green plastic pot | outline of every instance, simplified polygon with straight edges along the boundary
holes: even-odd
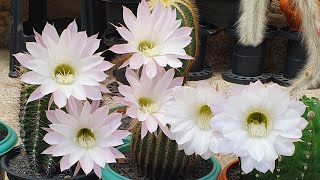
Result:
[[[2,122],[0,122],[0,129],[2,129],[6,131],[7,132],[7,136],[1,141],[0,142],[0,156],[1,156],[8,152],[12,149],[13,149],[17,142],[17,136],[14,130],[10,127],[4,123]],[[0,165],[0,179],[5,179],[5,173]]]
[[[9,151],[16,145],[17,141],[17,135],[13,129],[4,123],[2,122],[0,122],[0,129],[7,131],[7,136],[1,141],[0,142],[0,157]]]
[[[111,168],[107,163],[106,165],[106,169],[102,168],[102,179],[105,180],[132,180],[118,174],[114,171]],[[221,166],[217,160],[213,157],[212,156],[209,160],[213,165],[213,167],[210,173],[207,175],[197,180],[215,180],[219,174],[221,170]],[[117,149],[124,153],[130,151],[130,143],[128,143],[121,146],[117,147]]]

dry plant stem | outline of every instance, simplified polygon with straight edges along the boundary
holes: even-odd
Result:
[[[237,23],[237,30],[239,34],[239,43],[246,46],[257,46],[262,43],[266,29],[267,17],[267,13],[270,2],[269,0],[241,0],[240,5],[240,17]]]
[[[316,29],[320,27],[320,19],[319,0],[292,0],[293,5],[297,7],[301,14],[302,20],[302,37],[307,49],[307,62],[305,66],[301,72],[294,81],[293,85],[291,86],[291,90],[292,94],[297,94],[298,92],[312,88],[316,88],[319,86],[320,74],[320,38],[318,34]]]

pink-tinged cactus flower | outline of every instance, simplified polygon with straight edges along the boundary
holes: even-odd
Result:
[[[141,130],[141,138],[145,137],[148,131],[151,133],[155,132],[159,126],[166,136],[167,135],[170,139],[170,131],[166,125],[166,121],[162,118],[162,105],[172,98],[171,91],[173,87],[182,85],[184,79],[181,77],[174,78],[174,70],[172,69],[165,71],[163,67],[158,67],[158,72],[156,76],[151,79],[147,77],[145,67],[142,71],[141,78],[139,79],[136,73],[132,69],[127,68],[125,75],[130,85],[131,86],[123,85],[119,85],[119,93],[125,97],[114,97],[115,101],[129,107],[126,112],[127,115],[132,118],[136,118],[142,123]]]
[[[159,2],[151,13],[145,0],[142,0],[138,7],[137,13],[137,17],[126,7],[123,8],[123,17],[126,27],[122,26],[116,28],[119,33],[128,43],[126,44],[115,45],[109,49],[118,54],[125,54],[129,53],[133,54],[131,58],[123,64],[120,68],[130,65],[130,69],[138,69],[145,64],[148,78],[153,78],[157,72],[156,64],[165,67],[168,65],[174,68],[182,67],[182,62],[178,59],[194,59],[185,53],[184,48],[190,44],[192,38],[190,36],[192,28],[188,27],[180,27],[181,23],[181,20],[176,20],[176,10],[169,7],[165,9]]]
[[[28,102],[39,99],[48,94],[53,93],[53,99],[56,105],[60,108],[65,106],[68,98],[72,96],[79,100],[85,100],[89,98],[93,100],[97,100],[102,99],[101,92],[105,92],[108,90],[98,83],[106,79],[107,75],[103,72],[114,66],[110,62],[104,61],[104,58],[94,52],[98,49],[100,42],[96,35],[87,38],[86,32],[77,32],[78,28],[74,20],[62,33],[60,38],[55,28],[49,24],[46,25],[41,35],[35,32],[36,42],[27,42],[26,47],[29,53],[19,53],[14,55],[20,63],[31,71],[29,71],[22,75],[21,80],[26,83],[36,85],[40,85],[29,97]]]
[[[175,87],[173,90],[173,95],[174,99],[164,104],[164,119],[167,119],[173,139],[177,142],[179,149],[183,149],[186,155],[196,154],[201,156],[202,158],[207,159],[214,153],[217,153],[218,140],[221,135],[215,132],[213,128],[210,125],[210,121],[216,114],[221,112],[225,98],[224,94],[218,92],[212,87],[206,84],[200,83],[194,88],[185,86]]]
[[[223,138],[217,149],[222,153],[233,153],[241,158],[241,169],[246,173],[251,172],[254,168],[263,173],[269,170],[273,172],[275,165],[275,160],[280,156],[293,156],[295,149],[293,142],[298,141],[302,136],[302,130],[307,126],[307,121],[301,117],[305,111],[306,106],[301,102],[290,98],[289,93],[276,84],[273,84],[267,87],[259,81],[255,83],[252,83],[241,91],[238,91],[238,94],[234,94],[228,98],[222,112],[213,117],[211,125],[216,131],[220,131],[223,135]]]
[[[43,139],[47,143],[52,145],[42,153],[47,154],[51,154],[55,157],[62,156],[60,163],[61,172],[68,169],[77,162],[77,165],[75,173],[76,175],[81,166],[86,175],[93,170],[98,177],[101,177],[101,172],[100,167],[104,168],[106,163],[116,163],[116,158],[125,158],[123,154],[114,147],[123,144],[123,139],[129,135],[129,131],[119,130],[115,130],[120,126],[122,114],[120,113],[112,113],[108,115],[109,111],[108,106],[99,107],[99,102],[93,101],[92,105],[86,100],[84,104],[80,101],[70,98],[67,105],[67,113],[59,109],[47,111],[47,118],[52,124],[49,125],[50,129],[46,129],[48,132]]]

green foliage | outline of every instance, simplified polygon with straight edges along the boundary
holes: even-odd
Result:
[[[275,169],[274,173],[268,172],[264,174],[255,171],[241,177],[245,180],[257,179],[266,180],[272,179],[283,180],[314,180],[319,179],[320,175],[320,117],[320,102],[318,98],[308,98],[305,96],[300,99],[307,107],[305,112],[303,116],[309,123],[303,131],[302,142],[295,142],[295,152],[293,156],[289,157],[282,156],[276,163]]]
[[[134,128],[132,133],[131,146],[131,157],[135,167],[140,175],[145,177],[149,177],[155,179],[163,179],[165,180],[174,179],[182,172],[187,169],[189,165],[197,160],[197,157],[194,155],[189,156],[185,155],[184,151],[179,151],[177,143],[175,141],[171,140],[162,132],[160,128],[157,131],[157,137],[153,134],[149,133],[141,140],[141,126],[139,122]]]
[[[42,128],[47,128],[50,123],[46,117],[45,109],[47,111],[50,97],[48,95],[44,97],[39,100],[32,101],[27,104],[27,100],[30,95],[36,88],[36,86],[32,86],[23,84],[21,89],[20,96],[20,112],[19,116],[20,128],[20,136],[22,141],[22,145],[26,152],[27,156],[30,161],[30,165],[35,171],[35,173],[43,173],[50,174],[53,169],[53,159],[50,155],[40,154],[50,146],[43,141],[43,137],[47,132]]]

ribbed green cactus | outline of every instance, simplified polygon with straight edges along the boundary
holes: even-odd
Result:
[[[256,171],[250,173],[242,176],[244,180],[258,179],[267,180],[271,179],[286,180],[314,180],[319,179],[320,175],[320,102],[318,98],[308,98],[305,96],[300,100],[305,103],[307,107],[306,111],[303,116],[309,123],[307,127],[303,131],[302,142],[295,142],[295,152],[293,156],[289,157],[282,156],[276,163],[275,170],[273,174],[270,172],[263,174],[259,173]]]
[[[40,154],[50,146],[43,141],[43,137],[47,133],[43,128],[48,127],[49,122],[46,116],[45,110],[49,109],[48,108],[48,104],[50,97],[48,95],[44,97],[39,100],[32,101],[27,104],[27,100],[30,95],[35,89],[37,87],[24,84],[22,84],[20,95],[20,112],[19,116],[20,128],[20,135],[22,142],[22,144],[30,161],[30,165],[35,171],[35,173],[41,173],[50,174],[52,170],[53,164],[53,159],[50,155]]]
[[[199,32],[198,25],[199,27],[198,18],[198,11],[194,2],[194,0],[160,0],[160,1],[164,6],[168,7],[175,8],[177,13],[177,19],[181,19],[182,20],[181,27],[192,27],[193,29],[191,34],[192,40],[190,44],[185,49],[188,55],[192,56],[196,59],[199,53]],[[187,60],[182,60],[183,64],[183,68],[180,68],[179,75],[180,76],[185,76],[188,72],[192,65],[193,61]],[[152,8],[154,8],[154,7],[158,1],[159,0],[147,0],[148,5]]]
[[[163,180],[175,179],[183,170],[187,169],[190,163],[194,162],[199,159],[194,155],[189,156],[185,155],[184,151],[179,151],[177,143],[175,141],[171,140],[162,132],[160,128],[157,131],[157,137],[153,134],[149,133],[141,140],[141,125],[137,124],[134,128],[132,133],[131,146],[131,155],[134,165],[138,171],[141,176],[149,177],[153,179],[165,179]]]

